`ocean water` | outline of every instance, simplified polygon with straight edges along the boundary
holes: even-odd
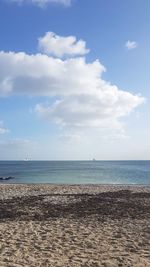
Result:
[[[150,185],[150,161],[99,161],[94,161],[0,161],[0,177],[5,177],[12,176],[16,178],[8,181],[0,181],[0,183],[43,183],[66,184],[129,184],[139,184]]]

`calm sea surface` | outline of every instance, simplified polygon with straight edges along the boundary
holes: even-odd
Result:
[[[0,161],[0,177],[5,177],[12,176],[16,177],[12,180],[6,181],[0,181],[0,183],[45,183],[68,184],[143,184],[150,185],[150,161]]]

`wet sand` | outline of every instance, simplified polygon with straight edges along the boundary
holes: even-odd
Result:
[[[51,266],[68,267],[72,266],[75,267],[94,267],[98,266],[111,267],[131,266],[138,267],[150,266],[150,187],[138,186],[99,186],[95,185],[83,186],[71,186],[63,185],[59,186],[53,185],[8,185],[0,184],[0,267],[29,267],[47,267]]]

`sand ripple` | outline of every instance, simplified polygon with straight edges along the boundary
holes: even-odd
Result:
[[[57,193],[55,197],[52,191],[50,195],[50,190],[41,196],[40,190],[36,195],[28,194],[19,197],[19,192],[16,198],[3,198],[0,203],[0,267],[59,267],[116,267],[145,267],[150,267],[150,195],[148,191],[134,191],[123,190],[90,194],[90,191],[80,195],[77,191],[70,195],[70,191],[63,192],[57,188]]]

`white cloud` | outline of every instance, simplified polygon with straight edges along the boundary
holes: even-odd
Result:
[[[96,127],[101,129],[108,128],[121,130],[123,125],[119,122],[121,118],[128,115],[139,105],[143,103],[144,98],[119,89],[117,86],[103,80],[102,75],[106,68],[97,60],[91,63],[87,63],[84,57],[69,58],[64,60],[50,56],[42,54],[29,55],[25,53],[4,52],[0,51],[0,95],[6,96],[19,94],[32,95],[47,96],[49,100],[53,95],[55,100],[48,105],[38,103],[35,109],[40,116],[63,127],[74,129],[81,128],[79,129]]]
[[[11,3],[9,2],[12,2],[20,4],[32,4],[36,5],[40,7],[43,7],[49,4],[53,3],[57,4],[61,4],[65,6],[70,6],[72,1],[73,0],[3,0],[3,1]]]
[[[4,125],[3,121],[0,121],[0,134],[4,134],[9,132],[9,130],[8,129],[4,127]]]
[[[39,49],[43,52],[49,55],[53,55],[58,57],[62,57],[66,55],[74,56],[77,55],[83,55],[89,52],[89,51],[86,47],[86,45],[85,41],[81,40],[77,41],[75,36],[71,36],[65,37],[54,34],[56,33],[51,32],[47,32],[44,36],[39,38]]]
[[[128,40],[125,45],[128,50],[131,50],[137,48],[138,44],[137,42]]]
[[[121,124],[119,123],[119,119],[124,116],[126,116],[137,106],[143,102],[143,98],[133,95],[129,93],[118,90],[119,89],[114,90],[113,86],[109,85],[107,89],[109,91],[102,92],[104,88],[99,88],[99,92],[93,92],[93,94],[87,94],[75,95],[67,96],[60,100],[57,100],[53,105],[47,106],[40,104],[36,105],[36,110],[40,116],[41,116],[62,126],[66,126],[72,128],[98,127],[101,128],[109,128],[121,130]]]
[[[4,52],[0,52],[0,95],[20,94],[33,95],[56,96],[60,96],[76,94],[77,95],[82,93],[87,94],[92,94],[97,91],[98,88],[102,86],[103,88],[103,82],[100,77],[102,73],[105,69],[98,60],[91,63],[86,63],[85,58],[76,58],[64,60],[58,59],[45,55],[39,54],[33,55],[29,55],[24,53]]]

